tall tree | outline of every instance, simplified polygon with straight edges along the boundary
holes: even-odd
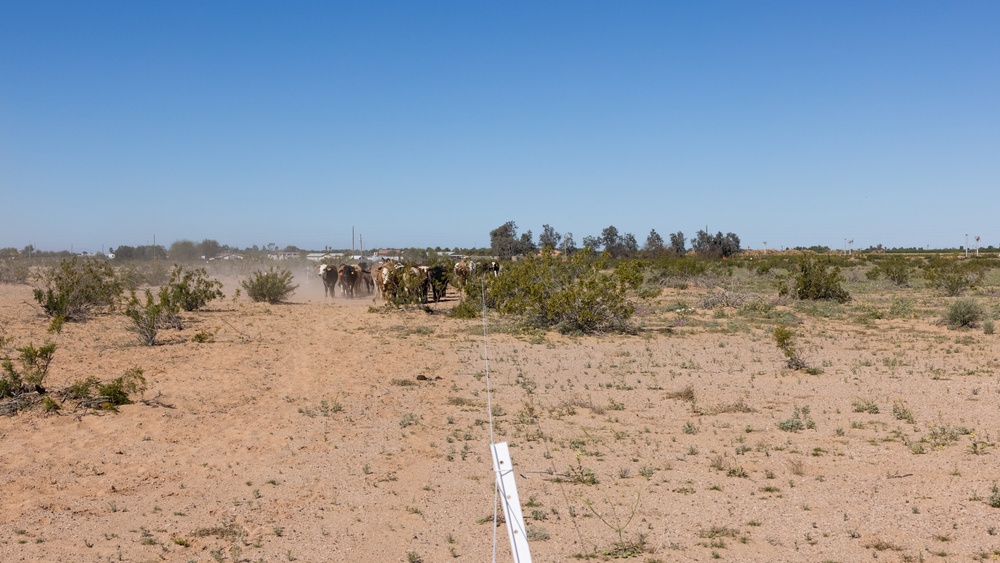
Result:
[[[554,228],[547,224],[543,224],[543,231],[539,238],[539,245],[543,248],[550,248],[554,249],[558,248],[561,241],[561,236]]]
[[[639,250],[637,240],[632,233],[626,233],[621,240],[621,248],[624,256],[633,256],[637,254]]]
[[[654,256],[658,256],[663,254],[665,250],[665,242],[661,235],[657,233],[655,229],[651,229],[643,248],[646,252]]]
[[[204,239],[199,245],[200,255],[206,259],[210,259],[215,257],[222,252],[222,247],[217,241],[210,239]]]
[[[492,254],[502,258],[509,258],[516,254],[518,248],[517,231],[517,227],[515,221],[508,221],[490,232],[491,248]]]
[[[562,238],[562,242],[564,253],[567,255],[571,254],[577,250],[575,241],[571,232],[567,232]]]
[[[179,240],[171,244],[169,251],[169,255],[172,260],[180,262],[197,260],[199,257],[199,249],[191,240]]]
[[[686,238],[682,231],[677,232],[669,235],[670,241],[670,247],[677,256],[683,256],[686,252]]]

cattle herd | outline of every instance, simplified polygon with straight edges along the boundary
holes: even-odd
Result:
[[[445,298],[449,283],[460,289],[476,274],[498,276],[501,268],[500,261],[477,262],[464,259],[456,263],[452,271],[444,265],[429,266],[404,264],[391,261],[384,261],[372,267],[363,262],[357,265],[342,264],[338,267],[328,264],[319,265],[319,273],[324,285],[325,297],[335,297],[337,287],[340,287],[342,296],[353,298],[366,291],[369,296],[374,292],[384,300],[398,302],[403,301],[427,303],[429,294],[435,303]]]

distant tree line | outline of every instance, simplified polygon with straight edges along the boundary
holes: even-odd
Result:
[[[622,233],[613,225],[609,225],[597,236],[583,236],[582,243],[584,249],[608,254],[611,258],[642,257],[682,256],[687,253],[687,239],[682,231],[670,234],[668,242],[653,228],[641,248],[633,233]],[[545,224],[536,245],[531,229],[519,235],[515,221],[508,221],[490,232],[491,253],[501,258],[530,254],[542,249],[558,250],[568,255],[578,250],[572,233],[560,234],[552,226]],[[701,229],[691,241],[691,251],[705,258],[723,258],[738,254],[741,250],[739,237],[733,233],[711,235]]]

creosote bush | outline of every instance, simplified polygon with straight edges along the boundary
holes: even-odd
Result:
[[[913,268],[910,262],[906,257],[899,255],[893,255],[886,258],[879,260],[873,268],[866,273],[867,278],[873,280],[884,277],[896,285],[901,287],[908,285]]]
[[[149,289],[145,289],[145,301],[140,300],[134,291],[130,292],[130,297],[125,304],[124,315],[131,321],[127,328],[135,334],[140,343],[150,346],[155,345],[158,332],[165,327],[172,326],[180,328],[179,306],[171,301],[168,286],[163,286],[155,298]]]
[[[41,306],[47,316],[68,321],[82,321],[96,308],[114,308],[125,288],[111,266],[102,260],[73,258],[61,260],[58,266],[39,273],[35,280],[42,286],[33,290],[34,298]]]
[[[957,296],[968,290],[976,287],[983,282],[987,268],[987,262],[981,259],[959,260],[940,257],[934,257],[925,267],[924,276],[927,286],[944,291],[948,296]]]
[[[205,268],[199,268],[191,270],[185,270],[181,265],[175,265],[171,273],[167,286],[170,301],[181,309],[188,312],[197,310],[203,307],[212,300],[223,298],[222,283],[216,279],[209,279]]]
[[[294,292],[298,285],[292,283],[293,276],[290,270],[271,267],[267,271],[259,270],[252,273],[248,279],[241,282],[242,287],[246,290],[248,297],[255,302],[266,302],[272,304],[276,304],[283,301]]]
[[[629,291],[636,291],[642,282],[643,274],[637,261],[622,260],[609,272],[607,256],[596,257],[586,252],[579,252],[565,262],[552,256],[532,257],[510,263],[499,277],[489,278],[486,284],[486,306],[503,314],[520,316],[528,326],[539,328],[553,328],[565,333],[631,332],[633,328],[629,322],[636,306],[629,297]],[[482,280],[472,280],[466,286],[466,300],[455,312],[456,316],[477,316],[482,304]]]
[[[772,335],[777,347],[781,350],[787,359],[787,367],[794,370],[799,370],[807,367],[804,361],[800,358],[794,342],[795,332],[786,325],[780,324],[775,329]]]
[[[839,267],[828,257],[814,258],[804,257],[798,261],[798,272],[795,276],[794,296],[803,300],[831,300],[840,303],[845,303],[851,299],[850,294],[843,288],[844,278]],[[779,292],[783,294],[788,291],[785,287]]]
[[[975,300],[970,298],[963,298],[955,301],[949,308],[946,318],[949,328],[955,329],[964,328],[976,328],[986,315],[983,306]]]
[[[23,393],[33,392],[44,393],[43,383],[56,348],[55,343],[48,343],[36,348],[30,344],[26,346],[13,349],[17,352],[16,358],[9,357],[5,346],[0,346],[0,352],[3,356],[0,366],[0,398],[15,397]],[[6,345],[6,341],[0,343]]]
[[[99,378],[92,376],[76,382],[62,392],[64,399],[84,400],[90,403],[97,403],[107,410],[114,410],[114,407],[134,403],[130,395],[145,392],[147,384],[142,368],[137,367],[131,367],[122,375],[109,381],[102,383]]]

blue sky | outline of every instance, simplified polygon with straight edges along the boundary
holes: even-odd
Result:
[[[857,249],[871,245],[953,247],[978,234],[983,246],[1000,243],[1000,3],[993,1],[921,2],[638,2],[183,2],[65,2],[0,0],[0,246],[85,250],[208,238],[239,247],[273,243],[312,249],[350,247],[352,225],[367,246],[489,246],[488,231],[511,219],[537,236],[546,223],[580,241],[611,224],[643,241],[650,232],[734,232],[751,248],[822,244],[837,248],[849,237]]]

